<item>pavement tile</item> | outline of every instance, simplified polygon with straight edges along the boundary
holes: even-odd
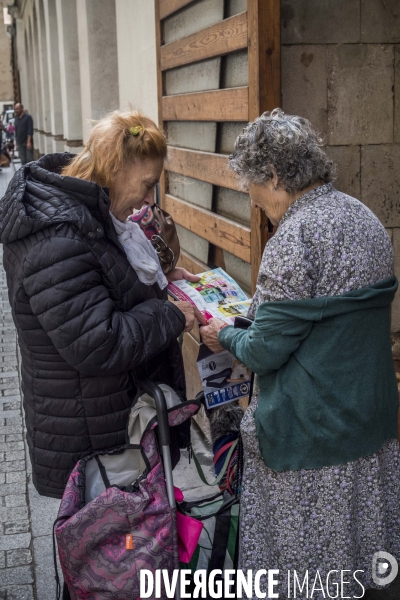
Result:
[[[25,454],[24,450],[15,450],[11,451],[6,451],[5,454],[5,461],[14,461],[25,460]]]
[[[3,588],[9,589],[7,588],[11,585],[29,583],[33,583],[33,575],[31,566],[21,566],[23,567],[7,568],[1,571],[1,576],[0,589]],[[8,599],[10,597],[7,591]],[[54,600],[54,594],[53,596],[51,600]],[[39,600],[42,600],[41,596]]]
[[[15,380],[14,378],[5,378],[3,382],[0,385],[0,390],[4,392],[5,390],[14,389],[18,392],[19,386],[19,379]],[[3,397],[6,394],[2,393]],[[9,396],[12,393],[8,393]]]
[[[1,415],[0,418],[0,435],[3,434],[18,434],[21,436],[23,434],[19,433],[21,429],[21,424],[17,423],[15,423],[5,426],[7,425],[1,425]],[[15,441],[13,440],[7,440],[10,441]],[[1,412],[0,415],[2,414]]]
[[[4,413],[0,413],[0,418],[4,417],[5,421],[5,426],[9,426],[16,425],[20,426],[20,430],[22,430],[22,418],[21,414],[14,415],[14,416],[10,415],[6,412],[2,412]]]
[[[18,483],[22,483],[20,482],[26,483],[27,476],[25,471],[16,471],[14,472],[10,472],[6,473],[6,482],[7,484]],[[22,488],[20,484],[17,489],[21,490]]]
[[[15,442],[0,442],[0,451],[11,451],[24,450],[24,445],[23,441],[17,441]]]
[[[20,415],[21,413],[21,401],[10,402],[4,399],[0,399],[0,408],[3,407],[3,411],[17,411],[16,414]]]
[[[30,531],[30,521],[26,520],[28,521],[21,521],[4,523],[4,535],[12,535],[24,533],[29,533]]]
[[[23,481],[22,479],[24,485],[21,485],[21,481],[12,482],[8,482],[0,487],[0,497],[3,496],[17,495],[23,493],[25,489],[26,476],[24,471],[22,471],[17,473],[23,474]],[[12,473],[7,473],[7,475],[12,475]]]
[[[32,557],[30,549],[15,549],[6,551],[6,557],[7,567],[13,567],[25,565],[32,563]]]
[[[20,391],[18,387],[8,387],[0,391],[2,396],[18,394],[17,393]]]
[[[0,472],[17,471],[24,471],[25,469],[25,462],[26,461],[23,460],[19,461],[12,461],[8,462],[0,463]]]
[[[10,410],[6,410],[4,407],[4,410],[1,410],[1,404],[0,407],[0,418],[12,418],[16,417],[20,418],[21,416],[21,412],[19,408],[18,409]]]
[[[31,535],[28,531],[28,533],[17,534],[13,535],[4,535],[0,536],[0,550],[9,550],[14,549],[29,548],[31,543]]]
[[[27,506],[27,496],[24,494],[16,494],[18,495],[13,495],[5,496],[5,503],[6,507],[14,507]]]
[[[4,442],[10,442],[19,441],[23,440],[23,436],[22,432],[20,433],[18,433],[6,434]]]
[[[25,585],[23,586],[9,586],[7,589],[7,600],[35,600],[34,593],[32,585]],[[1,595],[0,598],[1,600]]]
[[[17,401],[21,401],[21,395],[19,394],[11,396],[3,396],[0,400],[2,402],[8,402]]]
[[[0,507],[0,521],[4,522],[9,521],[13,521],[24,520],[28,519],[28,511],[27,507],[17,507],[13,508],[9,507]]]

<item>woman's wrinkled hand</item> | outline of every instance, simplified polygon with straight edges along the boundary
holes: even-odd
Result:
[[[178,267],[166,275],[168,282],[170,282],[180,280],[186,280],[190,282],[196,282],[200,281],[200,277],[191,273],[185,269],[183,268]]]
[[[219,332],[222,327],[226,326],[225,322],[217,318],[213,318],[208,321],[207,325],[200,328],[200,332],[202,339],[203,343],[214,353],[218,353],[224,350],[224,349],[219,342],[218,337]]]
[[[206,325],[207,321],[199,309],[188,302],[182,301],[177,301],[173,304],[184,314],[186,322],[184,332],[188,332],[192,330],[196,320],[200,322],[201,325]]]

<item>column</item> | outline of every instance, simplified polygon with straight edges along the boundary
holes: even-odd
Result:
[[[27,104],[31,111],[32,115],[36,116],[36,107],[32,101],[32,90],[29,89],[28,80],[28,67],[27,63],[29,55],[27,35],[27,31],[25,29],[24,22],[20,19],[16,19],[16,35],[17,53],[18,69],[20,82],[22,102]]]
[[[81,96],[78,37],[78,26],[76,0],[70,0],[66,2],[62,0],[56,0],[56,10],[58,31],[59,61],[62,113],[64,138],[64,150],[75,153],[82,149],[82,119]]]
[[[49,79],[50,122],[52,152],[63,152],[64,148],[64,142],[61,95],[60,68],[57,18],[55,0],[43,0],[47,54],[47,60]]]
[[[120,110],[129,110],[130,106],[140,109],[157,123],[158,121],[157,68],[155,32],[155,14],[154,3],[147,0],[116,0],[117,32]],[[134,36],[132,32],[132,26],[134,22]]]
[[[36,146],[39,150],[40,154],[44,154],[46,150],[46,145],[45,141],[43,117],[42,94],[41,76],[39,56],[39,48],[37,24],[36,14],[35,17],[29,18],[29,33],[30,57],[28,61],[31,67],[29,71],[29,86],[32,91],[32,96],[34,96],[34,103],[36,107],[36,123],[34,119],[34,128],[38,130],[34,137]]]
[[[91,127],[90,120],[102,118],[106,113],[119,108],[118,67],[115,0],[77,0],[78,33],[80,77],[82,105],[82,120],[83,138],[84,144],[88,139]]]
[[[44,137],[44,154],[53,152],[51,137],[50,101],[49,86],[48,58],[47,55],[48,51],[47,46],[45,20],[44,13],[43,0],[37,0],[35,6],[37,18],[39,59],[39,65],[41,76],[41,103]]]

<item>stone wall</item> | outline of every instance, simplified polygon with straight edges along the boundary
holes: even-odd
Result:
[[[13,83],[10,65],[11,55],[11,41],[7,34],[6,35],[5,26],[3,20],[3,5],[6,6],[7,2],[0,2],[0,12],[1,10],[0,19],[0,101],[4,101],[13,100]]]
[[[400,278],[400,6],[399,0],[282,0],[282,106],[285,111],[299,114],[310,119],[320,132],[326,142],[328,153],[338,165],[337,188],[361,200],[376,214],[387,229],[394,245],[396,260],[396,275]],[[392,332],[400,332],[400,295],[398,294],[393,307]]]

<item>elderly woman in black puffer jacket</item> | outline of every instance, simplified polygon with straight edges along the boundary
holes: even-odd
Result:
[[[182,358],[177,338],[184,330],[190,330],[195,320],[194,309],[187,303],[167,301],[166,291],[167,281],[145,235],[136,237],[137,253],[131,250],[129,261],[124,248],[124,223],[133,210],[154,202],[154,189],[160,177],[167,148],[164,136],[153,122],[139,113],[112,114],[97,123],[83,152],[75,157],[69,154],[48,155],[21,168],[13,178],[2,201],[1,241],[4,245],[4,261],[13,316],[17,329],[22,359],[22,384],[28,441],[33,469],[33,482],[41,495],[61,498],[69,474],[78,460],[94,451],[113,447],[124,443],[128,416],[136,391],[135,381],[142,377],[169,384],[185,399],[185,387]],[[173,444],[176,463],[180,448],[189,443],[188,428],[177,430]],[[169,280],[194,277],[180,268],[169,274]]]

